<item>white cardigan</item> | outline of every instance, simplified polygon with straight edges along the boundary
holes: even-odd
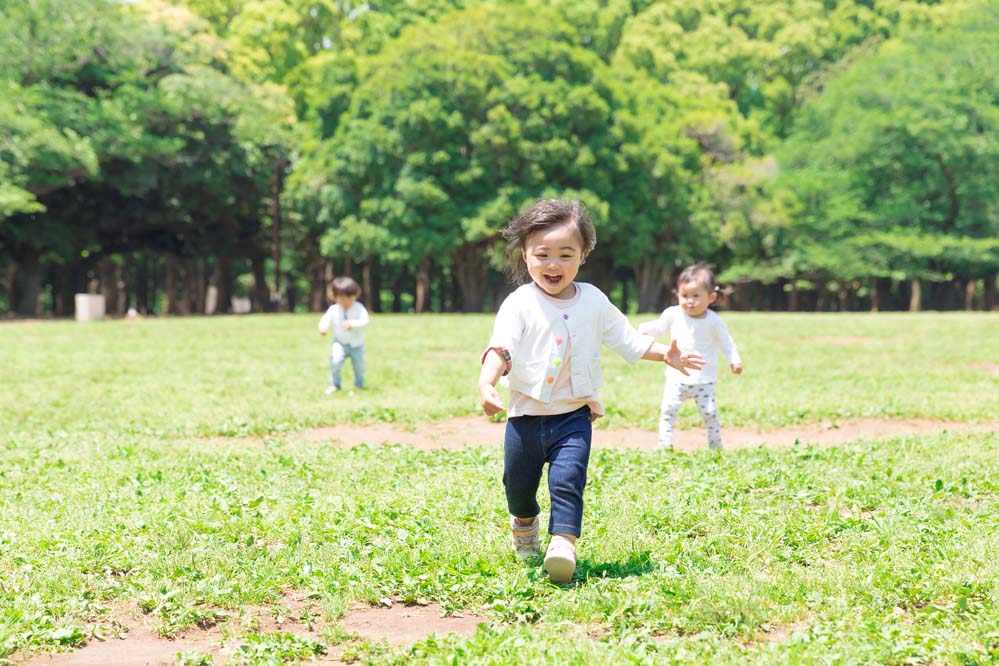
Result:
[[[555,307],[533,282],[518,288],[504,300],[497,314],[491,339],[483,357],[491,348],[504,348],[510,351],[512,367],[504,382],[509,388],[542,402],[550,402],[554,381],[564,360],[564,339],[571,339],[572,392],[575,397],[580,398],[590,395],[603,385],[599,358],[601,345],[606,345],[632,364],[642,357],[654,341],[653,337],[638,333],[624,316],[598,288],[586,283],[575,283],[581,292],[576,304],[565,310]]]

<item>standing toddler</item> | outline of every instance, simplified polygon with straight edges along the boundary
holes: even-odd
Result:
[[[356,281],[349,277],[342,276],[334,279],[331,286],[334,302],[322,317],[318,325],[319,334],[325,336],[332,324],[334,329],[330,360],[330,384],[325,391],[327,395],[341,389],[341,372],[347,358],[351,359],[354,377],[354,384],[359,390],[364,388],[365,363],[364,356],[364,330],[369,323],[369,316],[365,307],[357,300],[361,291]]]
[[[706,264],[698,264],[685,268],[677,280],[677,293],[679,305],[667,308],[657,320],[640,325],[638,331],[655,337],[669,333],[673,344],[683,351],[696,353],[705,360],[703,367],[688,373],[667,368],[658,431],[658,449],[672,448],[673,431],[677,414],[683,401],[693,398],[701,414],[707,431],[709,448],[721,449],[722,444],[715,392],[717,379],[719,350],[724,354],[734,374],[741,374],[742,366],[738,351],[722,318],[708,307],[717,300],[718,295],[713,272]]]

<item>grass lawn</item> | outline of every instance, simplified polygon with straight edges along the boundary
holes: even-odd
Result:
[[[986,664],[999,660],[999,433],[947,433],[854,443],[837,448],[656,454],[638,451],[594,451],[576,578],[563,588],[546,582],[539,562],[523,567],[508,553],[499,446],[453,451],[420,451],[400,445],[335,449],[306,442],[295,431],[342,422],[397,421],[413,423],[475,413],[478,356],[492,326],[490,316],[375,316],[367,338],[368,391],[323,396],[329,340],[315,333],[316,316],[0,324],[0,661],[19,651],[66,649],[86,639],[86,628],[116,604],[135,602],[157,620],[164,635],[211,619],[222,610],[274,602],[291,589],[313,594],[332,623],[327,642],[345,642],[334,621],[357,601],[428,599],[484,615],[490,623],[471,638],[432,638],[402,649],[361,642],[350,649],[369,663],[791,663]],[[724,424],[768,426],[866,416],[993,421],[999,414],[999,316],[978,314],[864,315],[727,314],[726,319],[745,359],[746,375],[722,377],[718,391]],[[605,360],[607,425],[654,427],[663,369],[647,361],[631,367],[609,353]],[[204,436],[264,434],[262,446],[207,442]],[[257,649],[253,663],[281,663],[276,650]],[[687,404],[684,424],[696,423],[695,409]]]

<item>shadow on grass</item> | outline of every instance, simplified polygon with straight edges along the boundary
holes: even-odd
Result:
[[[620,579],[648,574],[655,569],[649,550],[633,555],[623,561],[609,562],[595,562],[585,559],[578,560],[572,580],[557,586],[570,589],[585,585],[591,579]],[[538,560],[543,561],[543,556]]]

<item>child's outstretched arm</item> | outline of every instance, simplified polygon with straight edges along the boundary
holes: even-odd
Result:
[[[502,411],[506,408],[494,386],[507,369],[507,362],[500,354],[496,348],[490,348],[484,356],[478,382],[478,388],[481,404],[486,414],[491,416]]]
[[[699,370],[705,363],[703,357],[696,353],[682,352],[678,347],[675,338],[668,347],[659,343],[653,343],[642,357],[643,359],[664,362],[684,375],[688,375],[687,369]]]
[[[716,318],[717,323],[714,330],[715,335],[723,354],[728,362],[733,373],[737,375],[741,374],[743,370],[741,358],[734,342],[724,321],[720,317]]]
[[[333,315],[333,307],[331,306],[321,318],[318,326],[318,330],[321,336],[325,336],[327,333],[331,324]]]

